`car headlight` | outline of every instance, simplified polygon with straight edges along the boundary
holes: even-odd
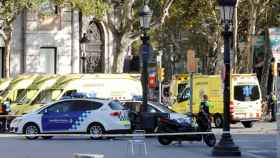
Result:
[[[183,118],[178,118],[175,120],[179,123],[184,123],[191,124],[191,118],[187,117]]]
[[[18,123],[22,122],[22,119],[16,119],[12,121],[12,124],[20,124]]]

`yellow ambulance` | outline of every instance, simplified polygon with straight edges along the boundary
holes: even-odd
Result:
[[[4,101],[8,101],[10,103],[8,104],[15,102],[18,97],[22,95],[20,94],[23,93],[26,88],[31,85],[35,79],[41,76],[37,74],[24,74],[18,76],[11,81],[9,85],[0,95],[1,98],[0,99],[1,100],[0,113],[1,113],[5,112],[5,108],[3,105]]]
[[[130,100],[134,98],[139,98],[139,96],[142,96],[142,86],[140,80],[138,79],[138,75],[122,74],[76,74],[71,76],[65,75],[63,79],[59,79],[55,85],[51,87],[40,92],[30,105],[36,105],[33,107],[38,107],[44,104],[50,103],[50,102],[62,99],[71,97],[74,93],[85,93],[92,97],[108,99],[125,100]]]
[[[203,95],[207,95],[208,97],[209,107],[209,111],[213,117],[214,119],[215,126],[220,127],[222,126],[223,106],[223,86],[221,78],[219,75],[211,75],[213,76],[196,74],[194,75],[193,76],[193,94],[192,111],[195,115],[199,112],[200,108],[200,104],[202,100]],[[172,105],[172,109],[177,112],[181,113],[185,113],[190,112],[189,106],[190,98],[190,92],[189,79],[186,86],[182,92],[177,97],[176,102]]]
[[[12,104],[11,105],[11,114],[21,115],[27,113],[33,109],[31,108],[36,108],[30,105],[32,102],[40,92],[54,85],[59,78],[61,76],[55,75],[42,75],[42,76],[34,81],[28,88],[23,91],[19,97],[17,97],[16,101]]]
[[[259,121],[261,114],[261,93],[259,84],[255,74],[232,74],[231,78],[230,109],[230,121],[233,123],[240,121],[246,128],[252,127],[254,121]],[[193,106],[192,110],[195,115],[199,112],[200,104],[202,100],[202,97],[205,93],[208,97],[209,105],[209,110],[213,118],[216,127],[223,127],[223,82],[220,75],[193,75]],[[172,106],[173,110],[180,113],[185,113],[189,112],[190,92],[189,81],[186,87],[181,94],[178,95],[176,101]]]
[[[7,89],[10,84],[12,80],[13,79],[1,79],[0,82],[0,94],[5,90]]]

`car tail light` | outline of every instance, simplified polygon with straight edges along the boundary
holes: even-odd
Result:
[[[230,101],[229,109],[230,113],[233,113],[234,111],[234,102],[232,101]]]
[[[113,112],[109,114],[112,116],[120,116],[121,114],[121,112]]]
[[[259,118],[260,118],[260,114],[258,113],[256,113],[256,117]]]
[[[160,123],[165,123],[169,121],[166,119],[166,118],[160,117],[159,120]]]

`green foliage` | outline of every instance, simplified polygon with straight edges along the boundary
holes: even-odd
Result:
[[[16,17],[18,15],[25,9],[31,9],[36,8],[41,4],[48,0],[6,0],[1,2],[0,12],[0,17],[4,22],[11,23]]]
[[[73,8],[78,9],[82,12],[82,14],[86,16],[93,15],[97,17],[97,18],[101,18],[106,12],[109,8],[109,5],[103,0],[67,0],[69,1]],[[58,0],[61,1],[63,0]]]

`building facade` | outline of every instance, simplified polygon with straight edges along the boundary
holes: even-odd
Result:
[[[20,15],[19,15],[14,24],[14,29],[12,38],[12,42],[10,62],[10,75],[14,76],[21,73],[46,73],[57,74],[80,73],[110,73],[113,62],[113,55],[114,47],[112,44],[114,39],[112,33],[100,22],[99,22],[92,17],[83,17],[79,12],[68,7],[59,8],[48,3],[36,11],[25,11]],[[0,36],[0,63],[1,68],[0,72],[2,77],[3,67],[3,53],[5,48],[3,40]],[[81,43],[82,36],[86,36],[88,40],[86,43]]]

